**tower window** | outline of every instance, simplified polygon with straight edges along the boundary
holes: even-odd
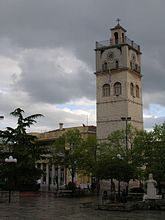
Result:
[[[103,96],[106,97],[110,96],[110,85],[108,84],[104,84],[103,87]]]
[[[118,32],[115,32],[114,34],[115,40],[115,44],[118,44]]]
[[[121,83],[120,82],[116,82],[114,85],[114,95],[118,96],[121,95],[122,88],[121,87]]]
[[[107,62],[104,62],[102,65],[102,69],[103,71],[107,71],[108,67],[107,69]]]
[[[120,68],[119,67],[119,62],[120,61],[116,60],[115,65],[116,65],[116,69]]]
[[[136,70],[136,66],[135,65],[136,59],[134,53],[132,56],[132,69],[135,70]]]
[[[138,68],[138,65],[136,63],[135,65],[135,69],[137,72]]]
[[[140,97],[139,92],[139,87],[140,86],[136,85],[136,97],[139,98]]]
[[[132,70],[133,69],[133,65],[131,60],[130,65],[130,69]]]
[[[131,96],[135,97],[134,96],[134,86],[132,82],[130,85],[130,92]]]
[[[122,33],[122,43],[124,43],[124,33]]]

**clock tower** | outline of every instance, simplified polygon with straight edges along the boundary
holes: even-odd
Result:
[[[97,123],[97,139],[100,141],[106,141],[109,134],[116,130],[124,129],[127,124],[124,123],[123,118],[127,123],[127,118],[132,125],[133,126],[140,130],[143,129],[143,117],[142,94],[142,85],[141,78],[142,80],[141,69],[141,55],[140,46],[126,36],[126,30],[120,25],[118,20],[117,25],[111,29],[111,34],[110,39],[106,41],[96,42],[96,73],[95,71],[96,79],[96,89]]]

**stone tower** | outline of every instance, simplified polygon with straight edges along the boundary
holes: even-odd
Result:
[[[127,120],[135,127],[138,129],[143,129],[143,117],[142,94],[142,88],[141,61],[141,55],[140,46],[126,36],[126,30],[120,25],[118,20],[118,23],[115,27],[111,29],[111,34],[110,39],[106,41],[96,42],[96,86],[96,95],[97,117],[97,139],[100,141],[105,141],[110,133],[116,130],[124,129],[127,124]]]

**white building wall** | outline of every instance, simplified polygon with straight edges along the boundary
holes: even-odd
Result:
[[[141,77],[140,68],[140,56],[141,54],[139,50],[140,47],[136,48],[135,49],[131,47],[132,43],[129,44],[125,43],[122,45],[111,45],[108,47],[96,50],[96,91],[97,113],[97,140],[106,140],[109,134],[116,130],[125,129],[125,124],[121,119],[121,117],[131,117],[131,124],[135,127],[139,129],[143,129],[143,122],[142,89]],[[122,93],[118,96],[114,95],[114,86],[115,82],[120,82],[122,86]],[[134,86],[138,85],[140,94],[139,93],[139,97],[133,96],[131,95],[130,86],[132,82]],[[109,97],[103,97],[103,84],[109,84],[111,88]],[[113,37],[114,33],[118,30],[119,38],[123,32],[125,35],[125,30],[121,28],[117,29],[113,29],[111,36]],[[111,50],[114,56],[114,60],[108,59],[108,54]],[[139,71],[131,70],[131,65],[135,67],[135,63]],[[103,70],[102,65],[106,62],[107,64],[107,70]],[[119,67],[117,69],[115,65],[116,59],[119,63]],[[135,61],[133,65],[131,63]]]

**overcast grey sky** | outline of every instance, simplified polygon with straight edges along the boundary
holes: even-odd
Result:
[[[127,31],[127,36],[141,46],[142,56],[143,92],[144,116],[145,128],[151,128],[156,123],[162,123],[165,118],[165,88],[164,84],[165,80],[165,26],[164,22],[165,18],[165,0],[72,0],[0,0],[0,74],[1,78],[0,83],[0,115],[5,115],[5,120],[0,120],[0,128],[4,128],[7,126],[15,126],[15,122],[8,114],[18,107],[23,108],[27,115],[37,113],[42,113],[45,117],[39,120],[36,126],[32,130],[44,131],[57,128],[59,122],[63,122],[65,126],[75,126],[83,124],[95,124],[95,75],[93,74],[95,70],[95,55],[94,50],[96,41],[108,40],[110,36],[110,29],[116,25],[116,20],[119,16],[121,20],[121,24]]]

